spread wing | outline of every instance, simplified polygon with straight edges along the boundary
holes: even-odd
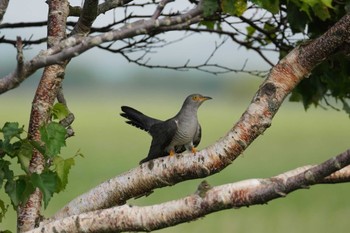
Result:
[[[145,162],[159,157],[166,156],[168,155],[168,153],[165,149],[171,142],[176,133],[177,129],[177,125],[175,120],[173,119],[169,119],[169,120],[156,124],[155,124],[150,128],[149,132],[152,136],[152,140],[149,152],[147,158],[141,160],[140,164]]]

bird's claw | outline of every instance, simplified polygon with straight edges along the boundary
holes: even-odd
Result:
[[[174,150],[170,150],[169,152],[169,156],[174,156],[175,154]]]
[[[195,147],[191,147],[193,148],[191,150],[194,155],[196,155],[197,151]]]

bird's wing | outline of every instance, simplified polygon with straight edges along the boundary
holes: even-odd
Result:
[[[201,140],[202,132],[201,126],[202,125],[198,124],[197,130],[195,134],[193,139],[193,143],[194,147],[197,147],[199,144]]]
[[[152,140],[149,152],[146,161],[160,157],[169,155],[167,151],[165,151],[166,148],[171,142],[176,133],[177,129],[177,124],[175,120],[173,119],[168,119],[170,120],[153,125],[149,131],[152,136]]]
[[[121,109],[123,111],[120,115],[125,118],[129,120],[125,122],[131,125],[146,131],[147,132],[149,132],[150,128],[154,125],[163,122],[163,121],[150,117],[133,108],[126,106],[122,106]]]

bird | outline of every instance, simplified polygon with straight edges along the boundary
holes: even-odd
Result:
[[[201,139],[202,131],[201,127],[198,121],[197,114],[198,109],[204,101],[212,99],[211,97],[198,94],[192,94],[187,97],[178,113],[173,117],[165,121],[150,117],[131,107],[127,106],[121,106],[122,113],[120,113],[121,116],[127,119],[126,123],[143,130],[149,133],[152,137],[150,148],[147,157],[141,160],[139,164],[141,164],[160,157],[171,156],[177,153],[181,153],[186,150],[190,151],[194,154],[196,154],[196,148],[199,144]]]

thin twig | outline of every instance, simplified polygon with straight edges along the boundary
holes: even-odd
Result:
[[[151,18],[155,20],[156,19],[160,16],[163,10],[167,3],[168,4],[169,2],[173,2],[175,0],[162,0],[157,6],[157,7],[154,13]]]

